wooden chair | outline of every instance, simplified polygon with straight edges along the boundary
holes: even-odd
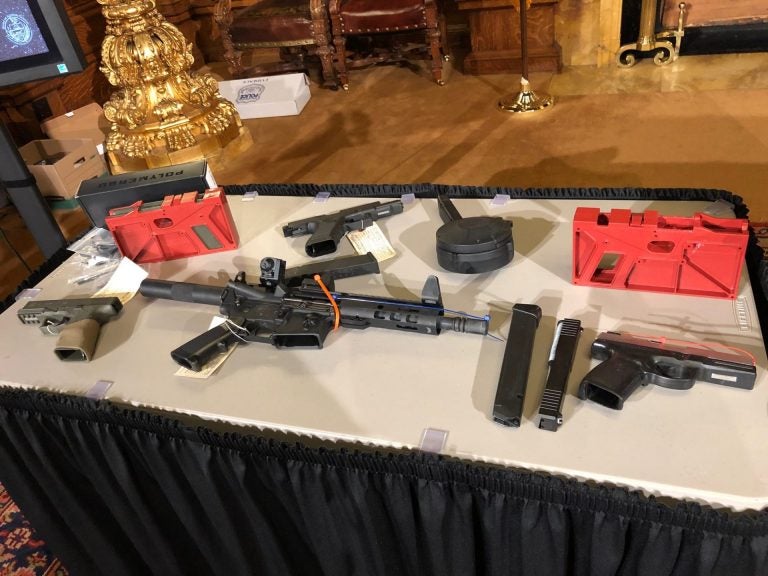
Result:
[[[329,0],[329,9],[333,41],[336,53],[336,69],[343,88],[348,89],[348,69],[364,67],[379,63],[406,62],[416,56],[430,60],[432,76],[437,84],[443,85],[442,72],[442,61],[448,59],[444,52],[445,25],[436,0]],[[414,48],[414,31],[421,37]],[[358,46],[352,46],[356,39]]]
[[[333,47],[330,38],[330,29],[327,5],[327,0],[260,0],[244,9],[232,11],[232,0],[218,0],[215,10],[214,18],[219,27],[226,60],[234,77],[238,78],[308,70],[307,59],[317,57],[321,63],[323,86],[338,88],[334,66]],[[256,48],[280,48],[281,62],[260,64],[245,68],[242,62],[242,50]]]

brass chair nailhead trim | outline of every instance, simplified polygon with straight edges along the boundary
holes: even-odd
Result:
[[[415,24],[411,26],[393,27],[377,28],[355,29],[346,29],[342,28],[341,32],[344,33],[356,34],[360,34],[376,32],[384,32],[405,30],[412,29],[416,30],[422,28],[419,24]]]
[[[238,42],[234,43],[234,47],[238,49],[249,48],[263,48],[284,47],[299,46],[312,45],[316,44],[315,39],[309,39],[305,40],[289,41],[267,42]]]

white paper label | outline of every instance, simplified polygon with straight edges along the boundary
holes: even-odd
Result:
[[[144,279],[148,276],[148,272],[128,258],[123,257],[106,285],[93,295],[96,297],[118,297],[123,305],[135,295]]]
[[[205,179],[209,189],[217,188],[218,187],[214,177],[208,165],[206,165],[206,170]]]
[[[362,255],[370,251],[379,262],[395,256],[396,252],[375,221],[372,225],[362,230],[353,231],[348,233],[347,237],[352,244],[356,252]]]

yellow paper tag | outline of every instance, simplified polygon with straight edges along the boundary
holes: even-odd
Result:
[[[357,253],[363,255],[370,251],[379,262],[395,256],[396,252],[375,221],[372,225],[362,230],[353,231],[348,233],[347,237]]]

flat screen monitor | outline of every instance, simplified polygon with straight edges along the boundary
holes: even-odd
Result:
[[[65,10],[59,0],[0,0],[0,88],[82,71],[85,66],[85,60]]]

